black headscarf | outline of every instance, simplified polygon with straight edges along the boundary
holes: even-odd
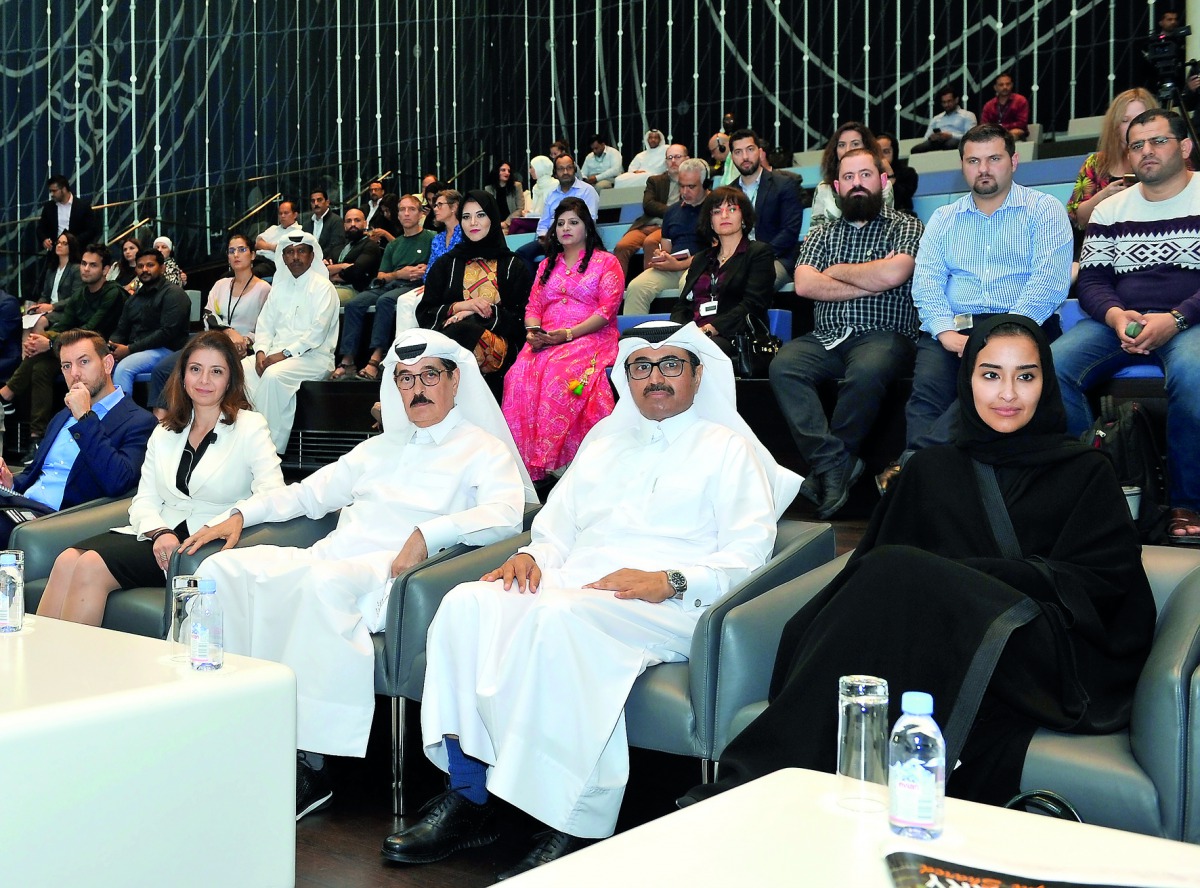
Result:
[[[497,260],[510,254],[501,226],[505,217],[501,212],[495,198],[488,192],[481,190],[471,190],[464,195],[458,209],[459,224],[462,225],[462,215],[467,202],[477,202],[491,221],[490,230],[481,241],[471,241],[464,230],[461,242],[444,256],[455,257],[466,260],[475,259]]]
[[[955,444],[969,453],[973,458],[990,465],[1019,467],[1043,465],[1067,459],[1090,449],[1066,435],[1067,419],[1049,345],[1040,326],[1028,317],[1014,314],[989,316],[973,327],[963,354],[957,384],[960,409],[955,434]],[[1037,345],[1042,376],[1042,392],[1033,416],[1023,428],[1011,433],[998,432],[987,425],[976,409],[972,389],[972,379],[980,351],[984,348],[993,330],[1005,324],[1016,325],[1028,331]]]

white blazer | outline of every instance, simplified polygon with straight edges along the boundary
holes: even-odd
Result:
[[[195,468],[189,483],[190,494],[183,494],[176,485],[176,474],[192,424],[177,433],[159,425],[150,436],[138,488],[130,507],[130,527],[121,529],[141,536],[158,528],[173,528],[186,518],[188,532],[194,532],[215,516],[228,511],[235,503],[254,494],[285,486],[279,459],[263,415],[243,408],[232,426],[219,421],[215,429],[217,436]]]

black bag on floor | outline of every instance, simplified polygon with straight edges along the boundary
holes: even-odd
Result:
[[[734,335],[732,343],[734,350],[732,360],[735,376],[744,379],[760,379],[768,377],[769,365],[784,343],[780,338],[772,334],[763,322],[752,314],[747,314],[746,323],[740,332]]]
[[[1110,395],[1101,398],[1101,414],[1081,439],[1084,443],[1105,453],[1112,461],[1119,483],[1124,487],[1139,487],[1141,491],[1140,513],[1135,522],[1144,543],[1162,544],[1167,542],[1166,521],[1168,502],[1166,463],[1153,423],[1142,405],[1136,402],[1124,402],[1118,405]]]

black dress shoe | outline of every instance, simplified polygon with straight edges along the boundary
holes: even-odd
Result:
[[[491,844],[498,837],[499,831],[496,825],[498,804],[492,799],[481,805],[473,803],[456,790],[451,789],[432,799],[421,811],[421,820],[384,840],[381,854],[390,860],[406,863],[429,863],[441,860],[459,850]]]
[[[558,830],[547,830],[534,837],[539,840],[532,850],[514,866],[497,874],[497,882],[517,876],[537,867],[551,862],[589,845],[594,841],[572,836]]]
[[[298,821],[308,814],[328,808],[332,802],[332,785],[325,768],[317,769],[312,768],[303,756],[298,756],[297,767],[296,799],[297,807],[296,820]]]
[[[849,498],[851,488],[863,472],[865,466],[860,458],[849,456],[840,465],[822,475],[823,495],[817,514],[818,519],[827,520],[844,507]]]

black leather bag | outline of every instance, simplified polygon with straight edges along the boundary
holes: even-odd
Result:
[[[767,378],[770,363],[783,345],[782,340],[771,333],[763,321],[749,313],[741,331],[733,336],[732,343],[734,351],[732,358],[734,372],[737,378]]]

